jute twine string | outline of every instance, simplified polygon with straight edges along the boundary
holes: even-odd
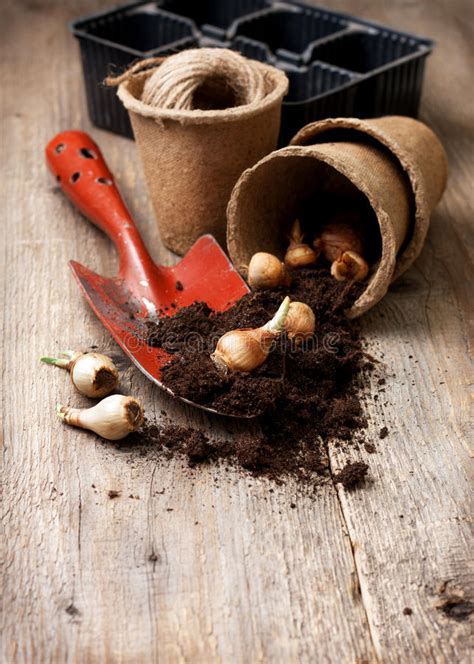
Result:
[[[153,57],[144,59],[134,63],[123,73],[117,76],[109,76],[105,78],[104,83],[106,86],[113,87],[117,87],[122,83],[130,79],[135,75],[145,71],[150,68],[155,67],[159,65],[166,60],[167,57],[161,56],[159,57]]]
[[[168,121],[178,122],[181,126],[243,122],[281,108],[282,100],[288,90],[288,79],[284,72],[264,63],[250,60],[233,51],[219,48],[190,49],[167,57],[154,57],[137,62],[121,75],[108,77],[104,82],[107,86],[118,87],[118,96],[130,114],[153,119],[162,129]],[[276,130],[272,120],[271,131]]]
[[[232,100],[232,106],[238,106],[258,104],[268,94],[264,71],[256,62],[245,58],[233,51],[217,48],[203,48],[187,50],[171,56],[165,60],[147,80],[143,88],[142,101],[146,104],[158,108],[190,111],[196,108],[196,95],[204,86],[208,86],[209,107],[212,108],[213,101],[218,105],[221,94]]]

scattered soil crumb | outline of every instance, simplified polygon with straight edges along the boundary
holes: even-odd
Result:
[[[213,449],[206,436],[201,432],[195,430],[191,430],[188,440],[184,448],[184,451],[188,458],[188,464],[192,467],[200,463],[207,461],[212,455]]]
[[[120,496],[120,492],[115,490],[109,490],[107,496],[108,494],[109,499],[115,499],[119,497]]]
[[[175,286],[177,291],[183,291],[184,289],[184,287],[181,281],[177,280]]]
[[[78,608],[72,603],[66,607],[65,611],[68,615],[72,616],[76,616],[80,615],[80,612]]]
[[[376,446],[371,443],[367,443],[367,442],[364,444],[364,448],[366,452],[372,454],[376,453]]]
[[[474,613],[474,602],[455,595],[446,595],[437,605],[437,609],[441,611],[446,617],[461,622],[467,620],[472,613]]]
[[[160,435],[165,446],[172,450],[177,450],[187,455],[189,467],[193,467],[198,464],[205,462],[211,457],[213,450],[208,438],[201,432],[190,427],[182,427],[174,425],[167,425],[161,430]]]
[[[411,615],[413,614],[413,610],[409,607],[405,607],[403,610],[403,614],[406,615]]]
[[[389,432],[387,427],[385,426],[380,429],[379,436],[380,439],[385,439],[388,435]]]
[[[352,489],[363,483],[369,468],[367,464],[360,462],[348,463],[341,471],[334,476],[335,483],[341,483],[345,489]]]

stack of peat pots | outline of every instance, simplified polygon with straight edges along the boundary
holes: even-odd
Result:
[[[290,227],[305,201],[313,200],[318,195],[328,194],[358,200],[363,196],[373,211],[377,222],[381,251],[364,291],[347,313],[352,318],[362,315],[383,298],[392,282],[407,270],[420,253],[426,237],[432,211],[441,197],[447,182],[447,162],[444,150],[434,133],[424,124],[411,118],[399,116],[389,116],[380,119],[364,120],[349,118],[329,119],[307,125],[294,137],[289,146],[268,155],[243,174],[234,188],[228,207],[227,243],[231,258],[238,268],[247,265],[252,255],[259,251],[267,251],[283,257]],[[316,209],[314,216],[316,232],[318,220]]]

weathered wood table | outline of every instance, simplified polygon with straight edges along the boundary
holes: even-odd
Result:
[[[3,654],[5,663],[254,663],[468,662],[474,593],[469,486],[470,398],[474,381],[472,369],[472,208],[473,100],[471,75],[473,63],[472,4],[466,0],[390,0],[327,0],[327,5],[435,38],[439,45],[428,66],[421,116],[440,134],[450,156],[450,186],[434,217],[429,239],[421,259],[363,323],[374,354],[383,354],[389,377],[383,402],[370,402],[370,436],[377,441],[377,454],[354,451],[354,457],[370,462],[370,482],[364,490],[351,493],[326,485],[314,499],[299,496],[291,508],[297,489],[291,484],[269,491],[268,482],[207,466],[191,477],[178,460],[164,464],[98,443],[86,433],[62,426],[55,418],[56,401],[80,402],[65,373],[39,364],[39,355],[65,347],[82,348],[95,344],[120,359],[120,353],[83,300],[66,266],[69,258],[77,259],[100,273],[113,274],[117,265],[109,241],[76,213],[53,184],[44,165],[43,148],[52,136],[65,128],[84,128],[98,141],[156,259],[169,264],[175,259],[160,246],[133,142],[92,128],[87,118],[78,50],[65,25],[67,20],[109,4],[109,0],[3,0],[1,21],[2,113],[2,304],[4,452],[3,528],[6,537],[3,593],[4,625]],[[236,428],[171,402],[123,359],[123,390],[141,396],[150,415],[160,419],[162,408],[177,421],[189,422],[220,435],[238,435]],[[342,465],[340,451],[330,448],[332,468]],[[388,424],[389,436],[379,443],[380,424]],[[107,495],[111,489],[121,493],[114,501]]]

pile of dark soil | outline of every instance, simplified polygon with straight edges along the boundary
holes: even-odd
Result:
[[[226,458],[255,473],[281,478],[286,475],[294,475],[303,480],[328,472],[327,444],[330,439],[350,443],[367,425],[360,398],[363,371],[370,367],[363,350],[357,324],[348,321],[343,313],[357,298],[363,287],[359,284],[346,285],[335,281],[325,268],[296,270],[290,288],[250,293],[224,313],[213,312],[203,303],[196,303],[180,311],[174,316],[149,324],[146,333],[148,344],[165,348],[173,357],[163,371],[163,380],[176,394],[231,415],[244,416],[257,416],[251,427],[252,431],[241,435],[234,444],[209,442],[200,432],[171,426],[141,434],[153,438],[167,450],[187,454],[191,465],[215,458]],[[240,328],[257,328],[271,319],[286,294],[294,301],[301,301],[312,307],[317,321],[315,336],[300,346],[293,345],[283,335],[264,365],[250,374],[223,374],[218,371],[210,358],[218,339],[227,331]]]
[[[346,320],[344,312],[354,302],[361,290],[360,284],[347,286],[336,281],[322,268],[295,271],[291,288],[251,293],[223,314],[214,312],[204,303],[196,303],[172,316],[148,325],[147,340],[150,345],[163,348],[176,357],[162,371],[163,381],[177,394],[227,414],[246,417],[271,412],[282,398],[286,407],[289,403],[302,396],[306,406],[317,401],[318,411],[325,410],[325,402],[337,392],[342,396],[363,360],[357,329]],[[287,294],[295,301],[305,302],[313,309],[317,321],[316,334],[303,345],[295,346],[283,335],[266,362],[251,374],[231,373],[224,375],[217,370],[210,357],[219,338],[227,331],[242,328],[256,328],[270,320]],[[352,414],[353,406],[350,398],[346,403]],[[338,411],[345,406],[341,402],[337,402]]]

